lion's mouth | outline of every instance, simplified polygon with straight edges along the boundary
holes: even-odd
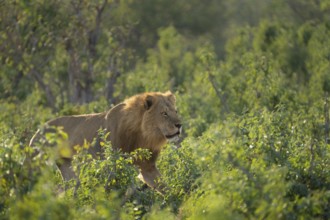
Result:
[[[164,136],[168,139],[171,139],[175,137],[180,135],[180,130],[177,131],[177,132],[171,135],[168,135]]]

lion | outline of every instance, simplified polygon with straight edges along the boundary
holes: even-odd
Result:
[[[165,186],[157,180],[161,175],[156,166],[156,161],[160,153],[162,148],[168,141],[173,142],[178,141],[182,129],[182,125],[176,110],[176,97],[169,91],[164,93],[158,92],[149,92],[136,95],[129,98],[105,112],[93,114],[89,114],[68,116],[63,116],[46,122],[46,127],[61,127],[68,136],[68,144],[71,150],[72,154],[64,157],[62,156],[57,164],[63,178],[66,182],[67,181],[77,177],[71,167],[72,158],[75,153],[75,146],[98,141],[98,130],[103,129],[110,134],[106,137],[111,143],[112,147],[123,151],[129,153],[139,148],[149,149],[151,152],[151,157],[147,159],[137,160],[134,162],[139,170],[139,178],[150,187],[163,194]],[[89,153],[95,157],[97,155],[102,155],[104,149],[99,144],[95,144],[88,149]],[[32,138],[29,145],[32,146],[44,135],[39,129]]]

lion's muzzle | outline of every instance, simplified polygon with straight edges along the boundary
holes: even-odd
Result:
[[[182,126],[183,125],[179,124],[174,125],[178,128],[178,131],[176,133],[168,135],[165,136],[168,141],[171,142],[177,142],[179,140],[179,136],[182,132]]]

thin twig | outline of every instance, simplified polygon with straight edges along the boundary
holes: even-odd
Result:
[[[325,143],[328,144],[329,142],[329,128],[330,130],[329,122],[330,124],[329,115],[329,102],[328,93],[326,90],[325,95],[324,111],[325,123]]]
[[[215,80],[215,77],[208,68],[208,78],[213,88],[216,93],[217,97],[219,98],[221,103],[223,107],[223,113],[225,113],[229,112],[229,109],[228,108],[226,99],[225,94],[221,94],[220,89],[219,91],[219,86],[217,84]]]

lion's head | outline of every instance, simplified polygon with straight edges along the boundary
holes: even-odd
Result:
[[[175,101],[175,97],[170,91],[165,93],[148,93],[144,94],[144,104],[145,112],[143,116],[142,123],[142,128],[147,134],[157,136],[172,142],[178,141],[182,129],[181,120],[180,121],[176,108]]]

